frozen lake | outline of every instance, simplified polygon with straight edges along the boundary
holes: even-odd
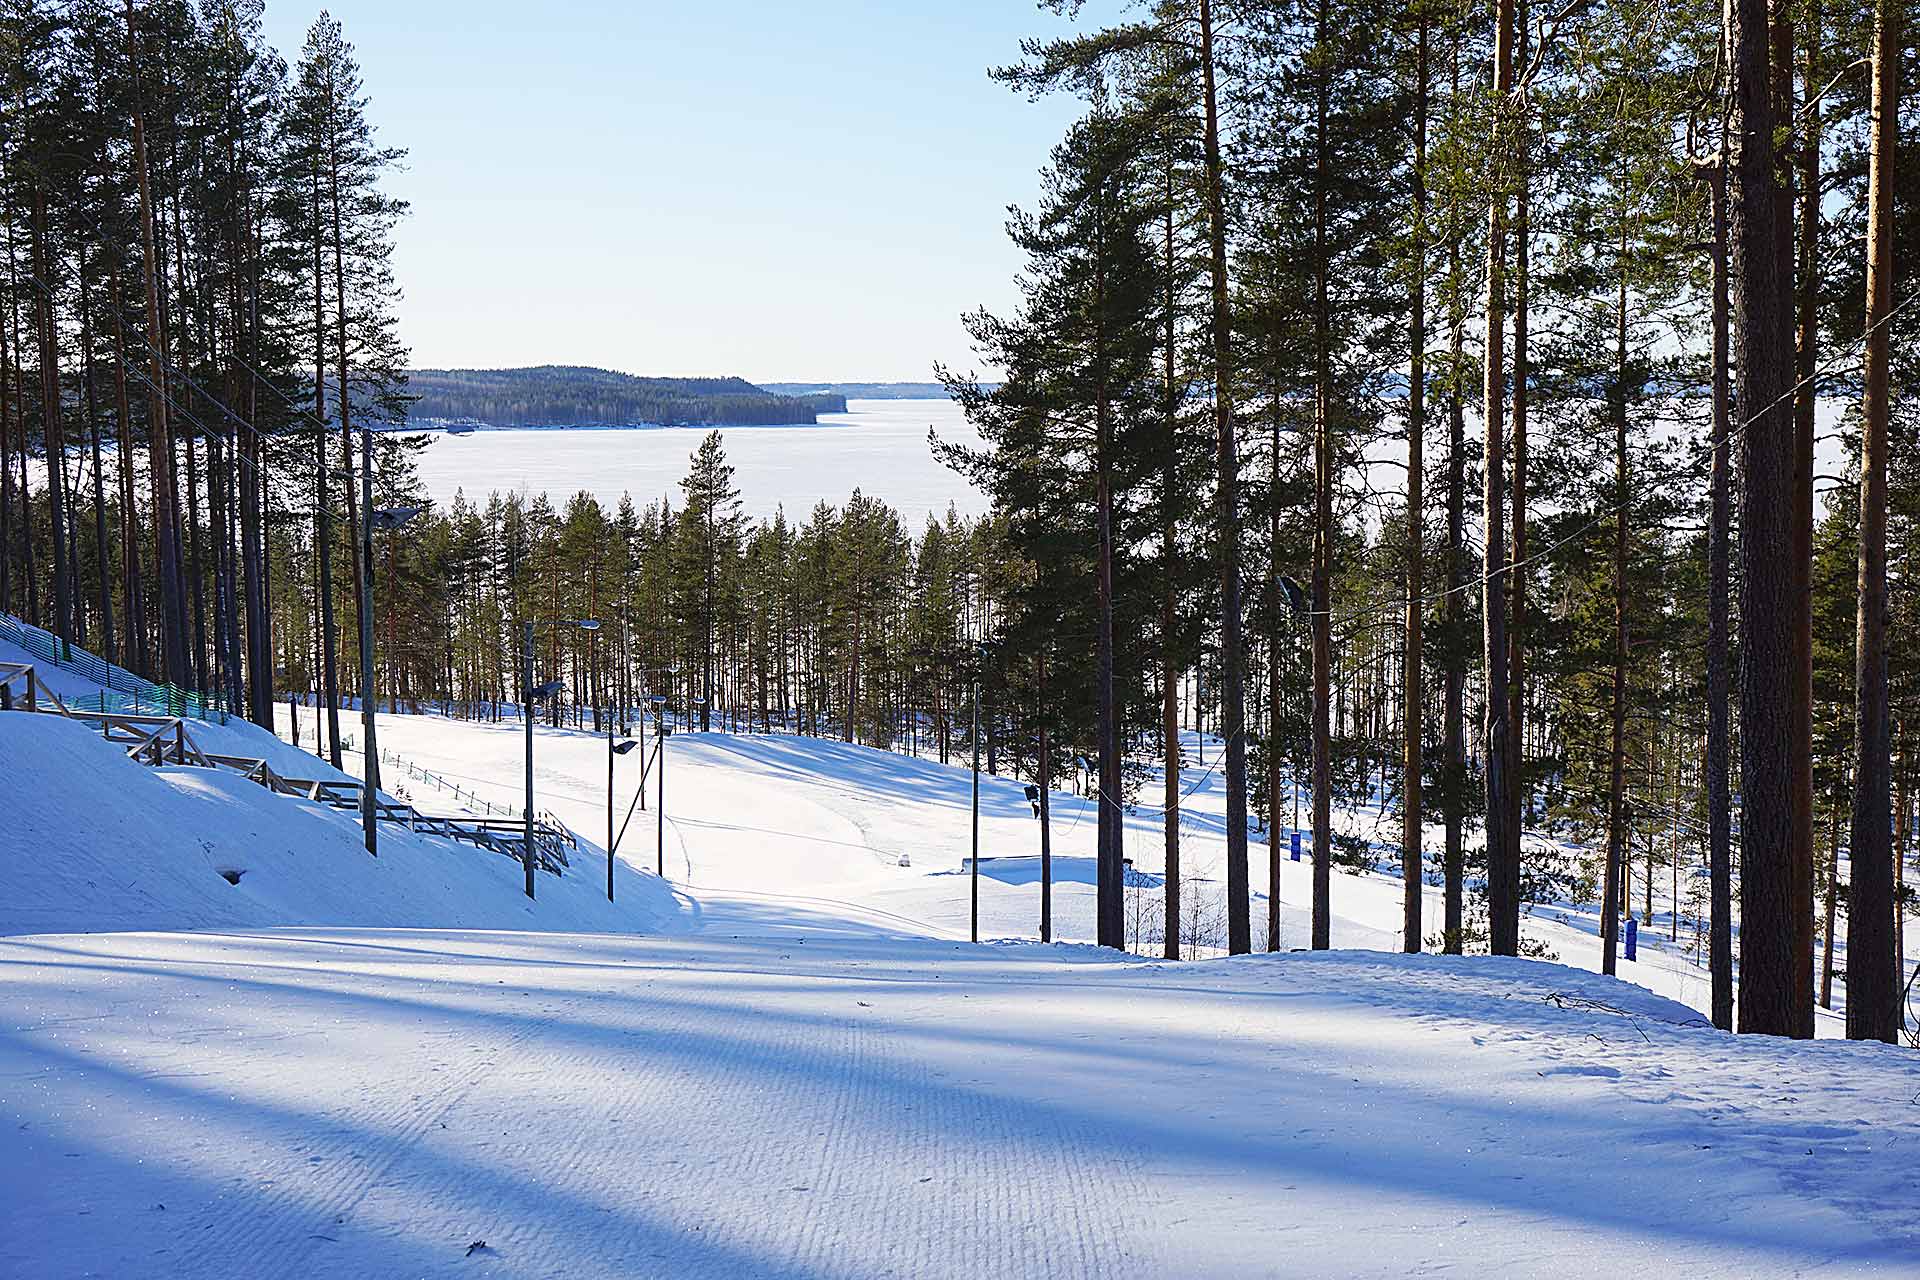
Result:
[[[849,413],[823,415],[818,426],[722,427],[726,451],[746,514],[764,518],[783,506],[791,521],[804,521],[819,499],[841,505],[856,487],[894,507],[915,532],[928,514],[943,515],[951,502],[964,516],[983,512],[986,499],[932,456],[926,437],[930,426],[948,441],[979,442],[955,403],[947,400],[849,401]],[[462,436],[438,435],[420,459],[420,472],[430,495],[444,506],[461,490],[478,506],[493,492],[547,493],[556,506],[584,488],[612,509],[627,492],[639,508],[665,494],[677,509],[683,500],[678,484],[707,428],[485,430]]]

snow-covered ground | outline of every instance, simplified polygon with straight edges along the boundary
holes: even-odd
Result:
[[[782,505],[790,522],[805,522],[820,499],[843,504],[856,486],[893,506],[916,536],[927,515],[942,517],[952,502],[962,515],[977,515],[986,508],[983,496],[933,457],[926,438],[930,426],[947,440],[976,445],[978,437],[952,401],[851,401],[848,414],[822,414],[818,426],[722,427],[726,450],[747,515],[768,518]],[[707,433],[707,428],[484,430],[468,435],[438,435],[420,459],[420,473],[428,494],[444,508],[461,489],[472,504],[483,505],[491,492],[547,493],[557,505],[584,487],[611,510],[627,492],[639,507],[666,495],[678,508],[689,457]]]
[[[968,937],[971,913],[969,775],[956,752],[954,765],[807,737],[676,733],[668,740],[668,822],[663,840],[651,814],[636,813],[621,845],[623,857],[650,868],[662,843],[666,875],[685,886],[830,898],[886,911],[934,936]],[[982,774],[980,910],[982,938],[1039,938],[1038,827],[1020,781]],[[510,808],[523,803],[522,727],[516,722],[481,724],[432,716],[380,716],[380,743],[435,774]],[[1188,905],[1211,909],[1202,926],[1224,925],[1225,798],[1218,741],[1188,734],[1182,804],[1182,867]],[[591,733],[541,729],[536,746],[537,803],[603,844],[606,825],[606,743]],[[1094,829],[1092,800],[1058,791],[1053,796],[1054,938],[1068,942],[1094,939]],[[1403,888],[1389,857],[1378,874],[1335,873],[1332,882],[1332,939],[1334,947],[1398,950]],[[1710,980],[1687,924],[1671,942],[1662,929],[1642,928],[1637,960],[1619,960],[1620,977],[1706,1014],[1711,1010]],[[1127,901],[1129,930],[1149,940],[1158,926],[1164,858],[1161,813],[1145,804],[1126,820],[1126,851],[1136,871]],[[1523,923],[1523,933],[1563,964],[1599,971],[1598,917],[1592,906],[1539,906]],[[1282,857],[1279,902],[1281,950],[1305,947],[1310,939],[1310,862]],[[1369,808],[1336,811],[1336,830],[1373,841],[1397,840],[1398,811]],[[1257,839],[1252,848],[1256,945],[1265,940],[1267,850]],[[625,817],[641,767],[638,750],[618,762],[616,809]],[[1835,1012],[1819,1011],[1818,1034],[1844,1035],[1844,981],[1836,978]],[[1444,906],[1441,888],[1425,886],[1423,913],[1429,935],[1438,935]],[[1907,973],[1920,955],[1920,929],[1911,929]],[[1437,824],[1427,828],[1427,848],[1440,848],[1444,832]],[[1157,777],[1141,794],[1147,800],[1162,793]]]
[[[939,943],[835,912],[719,894],[682,931],[654,937],[336,930],[23,938],[0,944],[10,1016],[0,1061],[9,1088],[0,1269],[18,1275],[377,1276],[1222,1276],[1914,1274],[1920,1267],[1912,1058],[1853,1045],[1794,1046],[1675,1026],[1684,1009],[1553,965],[1343,952],[1185,965],[1117,962],[1081,949]],[[1564,1007],[1583,999],[1615,1004],[1624,1015]]]
[[[638,813],[624,840],[616,908],[600,897],[605,864],[590,850],[528,910],[511,861],[429,840],[371,866],[349,816],[315,813],[236,778],[232,794],[195,770],[146,770],[54,718],[0,713],[0,807],[23,901],[76,900],[67,918],[0,917],[0,1208],[0,1276],[1248,1276],[1920,1275],[1920,1055],[1888,1047],[1724,1036],[1656,988],[1681,971],[1643,960],[1637,986],[1552,963],[1349,950],[1164,963],[1077,944],[1035,945],[1034,821],[1015,782],[983,781],[982,947],[968,945],[967,771],[857,747],[782,736],[674,735],[667,745],[665,883],[652,876],[656,812]],[[498,804],[518,803],[520,727],[382,715],[382,745]],[[538,800],[594,841],[605,833],[606,742],[587,733],[537,733]],[[1400,885],[1387,876],[1335,878],[1336,946],[1391,947]],[[1070,940],[1091,933],[1091,826],[1059,795],[1058,928]],[[1220,821],[1199,774],[1186,836],[1191,873],[1216,876]],[[193,845],[211,829],[255,868],[229,886]],[[1286,864],[1285,941],[1305,941],[1306,868]],[[1592,943],[1577,927],[1535,918],[1528,929],[1584,964]],[[1156,871],[1157,815],[1140,814],[1128,832],[1143,883]],[[620,759],[616,799],[623,814],[639,773],[639,752]],[[236,919],[208,913],[207,896],[248,904]]]

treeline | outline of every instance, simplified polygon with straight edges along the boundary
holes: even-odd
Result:
[[[543,366],[532,368],[493,370],[412,370],[410,377],[415,419],[466,420],[497,426],[765,425],[813,424],[821,412],[845,412],[845,397],[837,394],[775,395],[738,378],[648,378],[589,367]]]
[[[997,387],[946,374],[984,443],[936,448],[993,500],[989,519],[909,530],[872,494],[752,526],[740,518],[718,439],[700,451],[677,506],[464,502],[361,540],[360,488],[394,519],[420,504],[408,436],[352,429],[401,424],[409,406],[386,251],[394,217],[348,45],[323,16],[292,73],[260,41],[254,8],[93,2],[0,5],[8,55],[0,153],[0,602],[150,674],[220,694],[265,723],[273,690],[370,685],[402,698],[517,701],[509,640],[520,622],[592,615],[616,625],[541,641],[581,703],[624,709],[647,690],[717,713],[888,745],[946,742],[977,678],[995,761],[1045,783],[1091,761],[1099,795],[1099,940],[1122,942],[1122,806],[1164,808],[1167,920],[1182,918],[1178,807],[1196,777],[1178,749],[1183,707],[1224,736],[1229,949],[1253,947],[1249,834],[1309,787],[1315,947],[1330,944],[1334,866],[1369,856],[1334,840],[1333,804],[1366,795],[1401,806],[1406,946],[1517,952],[1527,902],[1599,897],[1609,970],[1624,911],[1652,912],[1656,876],[1703,921],[1716,1024],[1734,1024],[1734,885],[1739,886],[1740,1028],[1807,1036],[1842,927],[1850,1034],[1896,1036],[1920,698],[1910,575],[1916,540],[1915,369],[1915,293],[1893,277],[1916,232],[1916,166],[1895,167],[1904,40],[1892,0],[1840,11],[1797,0],[1661,6],[1320,0],[1239,5],[1163,0],[1123,25],[1033,45],[999,76],[1021,93],[1073,92],[1087,104],[1010,230],[1025,260],[1014,311],[968,319]],[[377,577],[374,678],[337,641],[360,617],[365,564]],[[1602,856],[1572,858],[1522,828],[1584,836]],[[1420,880],[1445,885],[1442,919],[1422,919]],[[1141,796],[1146,757],[1165,764],[1164,793]]]
[[[861,382],[857,383],[766,383],[764,389],[776,394],[802,396],[835,395],[850,399],[894,400],[899,399],[943,399],[948,396],[944,384],[923,382]]]
[[[343,535],[361,523],[354,476],[369,448],[355,427],[390,428],[405,420],[405,354],[394,337],[390,229],[405,207],[382,193],[380,178],[401,154],[375,144],[355,63],[339,24],[321,13],[292,68],[263,40],[258,2],[10,0],[0,6],[0,118],[0,605],[147,676],[194,689],[270,725],[280,647],[268,606],[288,570],[282,547],[317,545],[317,582],[359,581],[361,561]]]
[[[558,718],[565,702],[628,728],[654,694],[701,728],[783,729],[885,746],[910,746],[949,758],[980,666],[974,638],[989,633],[1008,584],[997,522],[963,520],[952,511],[914,531],[886,504],[857,490],[840,506],[822,501],[802,517],[747,521],[716,430],[692,456],[678,506],[666,498],[638,508],[627,498],[611,511],[584,491],[556,506],[547,495],[493,494],[479,504],[464,495],[377,539],[376,674],[371,689],[350,657],[344,668],[347,689],[404,709],[448,704],[471,716],[518,713],[522,626],[539,623],[537,683],[566,681],[569,696],[544,712]],[[287,587],[276,602],[279,632],[286,637],[288,689],[322,687],[324,620],[311,590],[307,549],[289,545]],[[381,502],[421,501],[406,453],[395,451],[378,475]],[[600,622],[597,632],[549,625],[585,618]]]
[[[1252,946],[1246,813],[1280,803],[1291,759],[1303,752],[1312,797],[1313,947],[1330,945],[1335,790],[1356,749],[1397,756],[1386,782],[1403,804],[1404,946],[1518,952],[1524,904],[1556,893],[1559,856],[1521,832],[1557,820],[1597,836],[1605,856],[1570,873],[1598,887],[1608,972],[1639,859],[1703,868],[1715,1023],[1734,1024],[1731,927],[1737,852],[1741,1030],[1812,1035],[1817,935],[1829,961],[1844,904],[1849,1034],[1892,1040],[1903,1022],[1899,935],[1917,703],[1913,650],[1914,598],[1886,590],[1916,541],[1912,398],[1890,403],[1914,373],[1915,318],[1891,280],[1913,230],[1913,168],[1894,169],[1903,40],[1892,0],[1842,11],[1796,0],[1714,6],[1297,0],[1239,5],[1163,0],[1119,25],[1024,45],[1024,59],[995,73],[1017,92],[1076,94],[1087,108],[1054,150],[1038,202],[1009,221],[1025,260],[1016,310],[969,318],[979,357],[1006,372],[994,390],[948,375],[985,445],[946,453],[995,499],[1019,582],[997,638],[1029,667],[1038,706],[1061,679],[1091,679],[1091,731],[1101,773],[1099,940],[1121,940],[1121,816],[1131,742],[1155,725],[1173,809],[1181,771],[1174,697],[1184,672],[1207,671],[1226,742],[1229,948]],[[1833,467],[1815,449],[1816,406],[1841,399]],[[1445,884],[1445,917],[1429,939],[1418,886],[1424,874]],[[1167,823],[1169,917],[1179,895],[1177,828]],[[1357,701],[1374,706],[1362,744],[1342,740]]]

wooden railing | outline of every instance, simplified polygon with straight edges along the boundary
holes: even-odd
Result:
[[[183,717],[134,714],[69,707],[39,680],[31,664],[0,663],[0,709],[55,714],[96,727],[105,741],[125,747],[128,758],[154,767],[171,766],[213,769],[236,773],[274,793],[344,811],[361,812],[364,784],[355,779],[307,779],[280,775],[266,760],[206,752],[196,743]],[[375,820],[406,826],[409,830],[448,838],[521,860],[526,843],[526,823],[521,819],[423,814],[410,804],[376,797]],[[569,864],[568,852],[579,848],[577,837],[553,815],[542,812],[533,825],[533,846],[539,867],[560,876]]]

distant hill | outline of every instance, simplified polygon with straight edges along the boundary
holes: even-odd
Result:
[[[407,389],[418,398],[409,411],[414,422],[453,421],[500,427],[779,425],[816,423],[819,413],[845,411],[844,397],[830,394],[777,394],[737,378],[653,378],[578,366],[541,366],[529,368],[490,370],[410,370]]]
[[[900,399],[947,399],[948,394],[943,384],[927,382],[847,382],[843,383],[762,383],[764,389],[775,394],[801,396],[825,394],[851,399],[895,400]]]

